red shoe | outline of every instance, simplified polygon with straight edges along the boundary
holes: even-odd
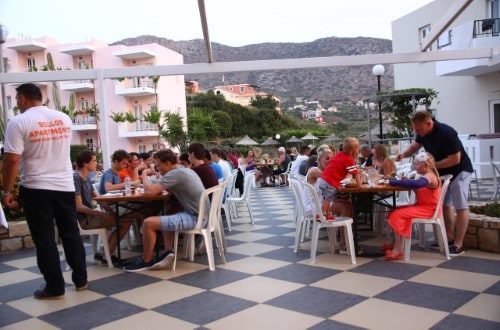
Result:
[[[394,246],[393,245],[392,243],[383,243],[382,247],[381,245],[381,250],[383,251],[392,250]]]
[[[402,253],[396,254],[391,251],[393,250],[386,250],[385,260],[398,260],[404,257],[404,253],[400,252]]]

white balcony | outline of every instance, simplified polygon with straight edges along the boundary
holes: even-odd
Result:
[[[438,44],[439,50],[450,50],[476,48],[489,48],[500,47],[500,38],[499,33],[500,19],[497,18],[491,26],[486,26],[485,22],[489,22],[492,20],[478,20],[454,27],[450,30],[442,34],[438,40]],[[436,63],[436,74],[439,76],[477,76],[500,71],[500,55],[498,54],[489,59],[472,59],[464,60],[442,61]]]
[[[97,130],[97,121],[95,116],[79,114],[73,118],[73,130],[76,131],[82,131]]]
[[[81,56],[91,54],[95,51],[95,47],[92,46],[88,44],[76,44],[74,45],[65,46],[60,48],[59,47],[59,52],[67,54],[73,56]]]
[[[155,91],[154,84],[152,80],[148,78],[135,78],[131,79],[126,79],[122,82],[118,82],[115,86],[115,91],[117,95],[128,96],[146,96],[155,95]]]
[[[156,56],[154,52],[152,50],[146,49],[128,49],[122,51],[114,52],[113,55],[123,59],[132,60],[147,58],[154,57]]]
[[[64,81],[60,83],[60,89],[64,91],[75,92],[82,92],[93,91],[94,89],[94,83],[90,80],[79,80],[77,81]]]
[[[138,121],[134,123],[123,122],[125,123],[119,123],[118,137],[123,137],[130,138],[133,137],[158,137],[158,131],[156,126],[152,124],[142,121]]]
[[[28,39],[24,39],[26,40],[21,40],[11,43],[6,44],[5,47],[8,48],[15,50],[19,52],[33,52],[37,51],[44,50],[48,47],[45,43],[39,41]]]

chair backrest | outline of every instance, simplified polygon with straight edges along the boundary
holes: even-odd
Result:
[[[299,181],[303,181],[303,182],[307,181],[305,176],[301,174],[294,173],[290,173],[289,176],[291,178],[299,180]]]
[[[305,191],[311,198],[312,203],[313,207],[313,216],[318,217],[319,215],[319,219],[324,223],[326,222],[326,219],[321,209],[321,205],[319,197],[315,189],[310,183],[306,182],[301,182],[302,187]]]
[[[294,162],[295,161],[290,161],[287,166],[286,171],[283,173],[286,174],[290,173],[290,171],[291,167]]]
[[[243,199],[247,199],[249,196],[250,192],[254,186],[255,178],[255,173],[254,171],[250,171],[245,174],[244,181],[244,186],[243,195],[240,197]]]
[[[303,198],[302,197],[302,190],[301,183],[298,179],[290,178],[289,182],[295,197],[295,206],[297,211],[297,215],[300,217],[304,215],[305,214]]]
[[[237,176],[237,171],[234,171],[232,174],[225,179],[226,196],[232,196],[235,189],[235,185]]]
[[[438,200],[435,211],[432,218],[433,220],[437,220],[441,221],[443,220],[439,219],[442,213],[443,204],[446,193],[453,175],[445,175],[440,177],[440,178],[442,182],[440,194]]]
[[[199,207],[199,212],[196,226],[194,227],[197,229],[202,229],[204,220],[207,219],[207,229],[215,226],[218,220],[218,216],[221,206],[222,202],[222,198],[224,190],[224,186],[225,185],[221,184],[207,189],[203,192],[200,198]],[[207,212],[207,204],[211,205]]]

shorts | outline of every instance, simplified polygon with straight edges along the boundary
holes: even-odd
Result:
[[[444,201],[444,206],[453,206],[455,210],[461,210],[468,209],[468,201],[467,203],[470,182],[472,173],[464,171],[462,171],[452,180],[448,188]]]
[[[334,202],[337,196],[337,189],[321,178],[319,178],[319,187],[325,199]]]
[[[89,215],[84,219],[78,219],[78,221],[82,229],[86,230],[100,228],[108,228],[113,226],[115,224],[111,221],[109,221],[109,219],[102,216]]]
[[[173,231],[186,230],[193,229],[196,225],[198,216],[190,213],[186,211],[182,211],[171,215],[160,216],[160,221],[161,225],[160,227],[162,232],[165,231]]]

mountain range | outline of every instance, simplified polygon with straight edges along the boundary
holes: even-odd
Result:
[[[372,65],[364,66],[330,67],[306,69],[238,72],[221,74],[194,74],[185,76],[186,80],[198,81],[201,89],[212,89],[216,86],[239,84],[252,84],[260,87],[261,91],[268,92],[281,98],[283,103],[294,102],[296,97],[320,101],[327,106],[334,103],[355,101],[372,96],[376,93],[377,85],[377,80],[372,73]],[[349,38],[329,37],[302,43],[264,43],[233,47],[213,42],[212,46],[213,58],[215,62],[226,62],[277,59],[320,57],[392,53],[392,40],[363,37]],[[201,38],[187,41],[176,41],[161,37],[149,35],[144,35],[133,38],[127,38],[116,42],[111,45],[121,44],[129,46],[151,43],[156,43],[179,53],[183,55],[185,64],[206,62],[206,56],[204,42]],[[386,74],[381,78],[382,90],[392,89],[393,83],[393,70],[392,66],[386,66]]]

